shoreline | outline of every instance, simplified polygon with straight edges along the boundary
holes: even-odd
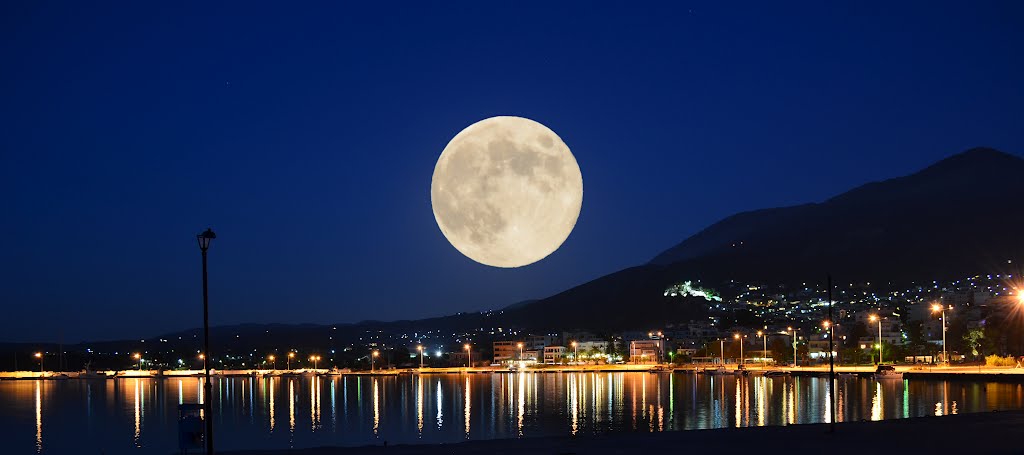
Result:
[[[1024,452],[1017,436],[1024,421],[1024,411],[1015,410],[886,420],[875,422],[847,422],[835,424],[835,433],[829,433],[829,424],[815,424],[673,431],[657,433],[614,433],[593,435],[484,440],[442,444],[411,444],[341,447],[322,447],[302,449],[226,451],[225,455],[270,455],[275,454],[308,455],[360,454],[364,455],[389,454],[404,454],[506,455],[524,453],[537,454],[630,454],[652,450],[704,449],[730,453],[781,449],[788,453],[805,450],[839,454],[863,454],[873,452],[899,451],[907,453],[950,453],[958,451],[974,454],[1003,454]]]
[[[700,374],[699,370],[710,366],[700,365],[690,365],[679,367],[648,364],[644,365],[561,365],[515,370],[499,367],[460,367],[365,371],[334,371],[325,369],[265,370],[222,370],[210,373],[214,377],[273,377],[290,378],[364,376],[447,375],[454,374],[518,374],[607,373],[643,372],[655,374]],[[1024,368],[973,366],[928,366],[896,365],[896,371],[903,373],[905,379],[986,380],[1024,382]],[[76,372],[28,371],[0,372],[0,381],[19,380],[59,380],[78,379],[83,380],[135,378],[149,378],[153,379],[194,377],[202,378],[202,370],[109,370],[88,373]],[[818,366],[802,367],[776,367],[746,366],[749,375],[760,375],[767,371],[781,372],[796,377],[828,377],[829,367]],[[835,366],[836,375],[858,375],[864,377],[872,377],[875,366]],[[724,365],[729,375],[737,368],[735,364]]]

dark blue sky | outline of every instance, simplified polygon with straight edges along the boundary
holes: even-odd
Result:
[[[966,148],[986,144],[1015,154],[1024,149],[1024,3],[946,3],[702,2],[677,6],[557,2],[513,3],[367,2],[381,7],[368,11],[343,2],[297,5],[205,2],[188,9],[145,2],[113,4],[6,2],[0,8],[0,188],[3,192],[0,240],[1,341],[139,337],[201,325],[199,252],[193,235],[210,225],[219,235],[211,250],[211,318],[214,325],[248,322],[338,322],[419,317],[500,307],[523,299],[543,297],[649,258],[722,217],[746,209],[819,201],[865,182],[906,174]],[[433,220],[429,189],[434,163],[448,140],[467,125],[493,115],[518,115],[542,122],[560,135],[576,155],[584,177],[584,203],[576,229],[559,251],[539,263],[519,269],[495,269],[472,262],[450,246]]]

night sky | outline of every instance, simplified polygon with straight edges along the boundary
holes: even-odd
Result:
[[[200,256],[194,235],[209,226],[219,234],[210,251],[212,325],[252,322],[348,322],[420,317],[487,309],[546,296],[625,267],[641,263],[713,222],[736,211],[822,200],[865,182],[908,174],[953,153],[981,144],[1020,154],[1024,146],[1024,2],[802,4],[702,2],[675,7],[563,2],[465,2],[364,2],[380,9],[355,9],[354,2],[260,5],[203,1],[184,11],[176,3],[6,2],[0,7],[0,188],[3,195],[0,222],[0,341],[111,339],[149,336],[202,325]],[[476,264],[451,247],[436,225],[430,205],[430,175],[443,146],[466,125],[494,115],[523,115],[549,126],[570,146],[583,172],[584,200],[578,224],[561,249],[538,263],[520,269],[498,269]]]

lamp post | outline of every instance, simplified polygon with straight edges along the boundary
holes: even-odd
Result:
[[[738,340],[740,349],[740,354],[739,363],[738,363],[741,367],[743,364],[744,357],[743,352],[743,340],[740,334],[736,333],[738,334],[734,334],[734,339]]]
[[[420,368],[421,370],[424,366],[424,348],[421,344],[416,347],[420,354]]]
[[[317,355],[312,355],[314,356],[310,356],[309,360],[313,362],[314,364],[314,372],[317,368],[317,363],[320,359],[321,357]]]
[[[881,317],[877,315],[870,315],[868,319],[872,322],[877,322],[878,326],[878,341],[879,359],[878,364],[881,365],[882,363],[883,350],[882,345],[882,338]]]
[[[375,368],[375,360],[379,355],[379,351],[374,350],[371,354],[371,372],[374,372]]]
[[[577,342],[574,341],[570,343],[573,348],[574,352],[573,360],[574,364],[578,365],[579,364],[578,359],[578,351]]]
[[[206,358],[205,354],[200,353],[197,357],[201,360],[203,361],[203,368],[205,371],[206,365]]]
[[[204,348],[203,353],[209,356],[209,332],[208,289],[207,251],[212,241],[216,236],[212,229],[209,229],[197,235],[197,240],[201,251],[202,261],[203,310],[204,328]],[[205,379],[205,385],[204,385],[206,400],[204,400],[205,408],[206,433],[204,437],[206,444],[206,453],[210,455],[214,454],[213,433],[212,404],[212,386],[210,378],[210,371],[208,363],[204,361]]]
[[[523,360],[524,354],[523,350],[524,348],[524,344],[521,342],[517,343],[517,345],[519,351],[519,359],[521,363]]]
[[[833,346],[833,333],[832,325],[830,321],[827,320],[822,323],[823,328],[827,331],[826,335],[829,339],[829,349],[830,351],[828,355],[830,362],[832,361],[833,351],[834,351]]]
[[[720,338],[720,363],[724,368],[724,338]]]
[[[467,353],[467,368],[471,368],[471,347],[468,343],[464,345],[464,349]]]
[[[268,358],[269,361],[272,362],[273,366],[273,369],[276,370],[276,359],[275,355],[269,355]]]
[[[790,327],[787,327],[787,331],[790,332],[792,342],[793,354],[794,357],[793,362],[793,366],[795,369],[798,365],[797,360],[797,340],[794,328]]]
[[[142,362],[142,358],[140,353],[135,353],[133,356],[134,359],[138,361],[138,370],[141,371]]]
[[[289,352],[287,355],[286,367],[289,371],[291,370],[290,365],[290,361],[295,357],[295,353],[293,352]]]
[[[932,312],[941,312],[942,334],[942,341],[943,351],[942,360],[944,364],[948,365],[948,362],[946,346],[946,321],[945,312],[946,308],[942,305],[936,303],[931,306]]]
[[[33,355],[38,359],[39,359],[40,365],[40,371],[41,375],[44,371],[43,366],[43,356],[42,352],[37,352]]]
[[[756,335],[763,337],[763,343],[762,364],[762,368],[766,370],[767,364],[767,356],[766,337],[766,333],[759,330]]]

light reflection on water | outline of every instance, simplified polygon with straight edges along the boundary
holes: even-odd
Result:
[[[388,377],[246,378],[214,379],[216,402],[214,419],[218,447],[225,449],[297,447],[455,441],[473,439],[576,435],[621,431],[650,432],[742,426],[781,425],[830,421],[831,389],[825,379],[707,376],[691,374],[591,373],[433,375]],[[0,436],[11,453],[55,453],[76,452],[118,454],[147,449],[171,452],[177,449],[177,404],[203,401],[203,386],[199,378],[148,379],[133,378],[116,380],[0,381]],[[835,388],[837,422],[952,414],[1024,407],[1024,387],[1017,384],[974,382],[875,380],[840,377]],[[276,432],[278,412],[288,412],[288,433]],[[426,416],[434,416],[434,425],[425,425]]]

